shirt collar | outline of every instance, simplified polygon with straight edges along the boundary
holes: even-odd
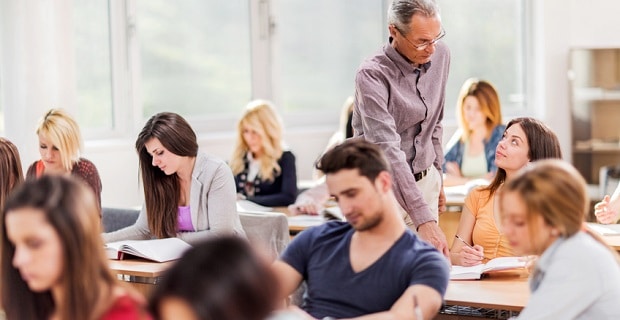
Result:
[[[430,70],[431,65],[431,61],[418,66],[414,67],[412,62],[404,56],[399,53],[391,44],[394,38],[389,37],[388,42],[384,47],[384,51],[387,57],[394,62],[403,74],[413,73],[417,68],[423,72],[427,72],[429,68]]]

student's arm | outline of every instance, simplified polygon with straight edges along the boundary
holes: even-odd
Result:
[[[433,319],[438,312],[442,304],[442,298],[439,292],[429,286],[423,285],[411,285],[395,303],[389,311],[371,314],[355,318],[353,319],[366,320],[393,320],[408,319],[412,320],[416,319],[414,309],[414,294],[417,299],[417,303],[423,314],[423,319]]]
[[[280,260],[276,260],[272,265],[273,270],[275,274],[279,284],[279,293],[278,297],[282,299],[286,299],[290,295],[299,287],[303,279],[301,274],[295,269],[287,263]]]
[[[472,206],[472,204],[479,201],[473,199],[477,191],[474,191],[467,196],[462,211],[456,234],[464,241],[458,240],[455,236],[450,252],[451,261],[453,265],[468,266],[478,265],[482,262],[483,256],[483,248],[478,245],[474,246],[475,249],[468,247],[463,241],[473,246],[473,230],[475,225],[476,219],[472,210],[477,210],[478,206]],[[493,201],[492,199],[488,201]]]
[[[620,218],[620,184],[614,192],[612,196],[606,195],[603,200],[595,205],[595,215],[599,223],[606,224],[617,223]]]
[[[148,225],[146,213],[146,206],[143,206],[137,219],[134,225],[126,227],[122,229],[115,231],[107,233],[103,233],[102,236],[105,243],[118,241],[125,240],[145,240],[151,238],[151,234]]]

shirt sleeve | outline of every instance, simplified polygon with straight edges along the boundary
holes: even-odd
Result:
[[[103,233],[102,236],[105,243],[126,240],[143,240],[150,239],[152,236],[148,227],[146,212],[146,206],[143,207],[134,225],[126,227],[122,229],[115,231],[107,233]]]

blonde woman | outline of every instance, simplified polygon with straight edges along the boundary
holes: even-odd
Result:
[[[543,160],[524,170],[505,185],[499,196],[501,225],[516,254],[521,255],[540,255],[530,279],[531,294],[527,304],[517,319],[620,319],[620,310],[617,305],[620,300],[620,267],[618,254],[604,243],[601,238],[583,229],[583,223],[589,204],[585,181],[570,164],[557,160]]]
[[[457,104],[457,114],[460,127],[447,144],[447,151],[444,157],[444,185],[447,186],[463,184],[472,179],[481,178],[491,180],[497,169],[495,162],[495,150],[506,127],[502,123],[501,109],[499,97],[493,85],[487,81],[470,78],[462,86]]]
[[[69,174],[79,177],[88,184],[94,193],[99,209],[101,206],[101,197],[102,183],[97,169],[91,161],[80,157],[80,151],[82,144],[82,140],[78,124],[66,111],[59,109],[50,109],[40,121],[36,131],[39,142],[39,150],[41,158],[29,166],[26,176],[27,179],[39,178],[44,174]]]
[[[274,108],[269,102],[262,100],[256,100],[249,103],[237,125],[238,133],[236,145],[230,164],[235,178],[239,198],[246,199],[264,206],[288,206],[294,202],[297,194],[297,184],[295,158],[291,151],[283,151],[282,130],[282,124]]]

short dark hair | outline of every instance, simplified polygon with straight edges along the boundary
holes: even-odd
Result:
[[[182,257],[172,268],[167,271],[153,293],[150,304],[153,314],[158,318],[162,302],[169,298],[179,298],[186,302],[193,311],[198,319],[232,320],[236,319],[257,320],[265,319],[276,307],[278,303],[278,286],[277,279],[267,262],[262,260],[252,249],[247,241],[238,237],[230,236],[225,236],[207,240],[197,245],[185,253]]]
[[[378,146],[360,138],[352,138],[346,140],[325,153],[316,164],[316,168],[321,171],[326,175],[331,173],[335,173],[344,169],[358,169],[361,176],[367,177],[370,181],[374,181],[379,174],[384,171],[390,172],[391,170],[389,163],[383,152]]]

